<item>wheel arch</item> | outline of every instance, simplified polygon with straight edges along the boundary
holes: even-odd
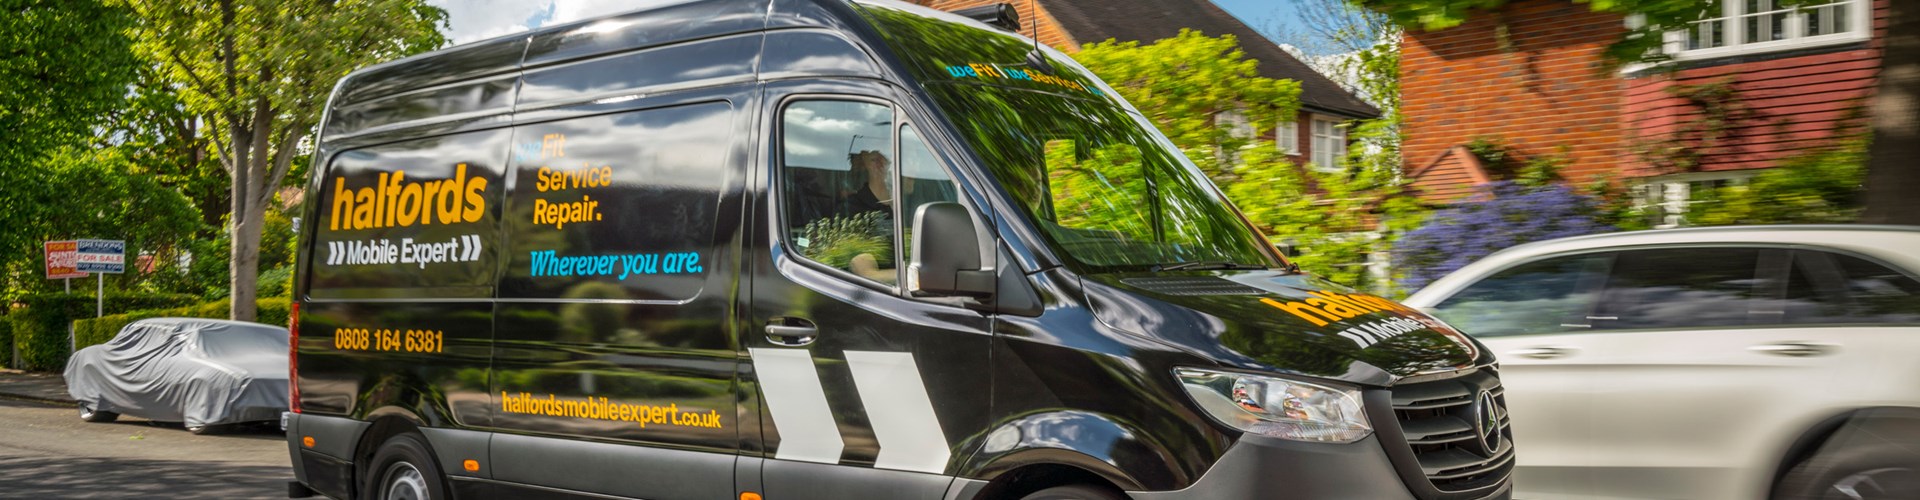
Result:
[[[410,411],[397,407],[389,406],[369,411],[367,421],[371,423],[361,434],[355,447],[352,458],[354,476],[351,483],[357,486],[365,483],[370,465],[381,444],[395,436],[408,433],[419,434],[423,436],[422,442],[431,446],[420,429],[426,426],[425,421]],[[429,449],[429,459],[434,460],[438,467],[438,459]]]
[[[1817,421],[1803,430],[1797,437],[1782,448],[1778,459],[1765,479],[1764,491],[1769,498],[1776,494],[1782,478],[1796,465],[1816,455],[1834,438],[1840,435],[1843,429],[1852,428],[1867,430],[1894,430],[1920,440],[1920,407],[1877,406],[1846,410]]]

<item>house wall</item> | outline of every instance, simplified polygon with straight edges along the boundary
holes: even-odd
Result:
[[[1619,15],[1593,13],[1587,4],[1561,0],[1527,0],[1510,4],[1495,15],[1481,15],[1460,26],[1432,32],[1410,31],[1404,37],[1402,61],[1402,109],[1405,114],[1403,156],[1409,167],[1428,165],[1445,151],[1483,136],[1496,136],[1524,155],[1562,154],[1572,161],[1562,173],[1573,182],[1584,182],[1599,174],[1618,171],[1628,160],[1628,144],[1621,130],[1620,97],[1627,83],[1599,66],[1603,50],[1626,30]]]
[[[1659,155],[1642,155],[1660,145],[1692,145],[1696,171],[1715,172],[1772,167],[1781,159],[1863,131],[1865,105],[1874,90],[1891,1],[1874,0],[1874,36],[1865,44],[1746,55],[1681,63],[1682,70],[1670,72],[1647,69],[1626,73],[1601,70],[1604,49],[1625,30],[1622,16],[1590,12],[1587,4],[1563,0],[1526,0],[1508,5],[1495,15],[1481,15],[1460,26],[1441,31],[1406,33],[1402,64],[1405,123],[1404,157],[1410,171],[1431,163],[1450,147],[1465,144],[1480,136],[1499,136],[1523,155],[1563,154],[1574,161],[1563,173],[1577,184],[1603,174],[1618,178],[1680,174]],[[1721,83],[1733,89],[1735,111],[1715,142],[1665,140],[1706,129],[1700,107],[1672,93],[1678,87]],[[1508,43],[1501,44],[1499,31],[1504,24]]]
[[[1012,2],[1023,26],[1022,35],[1033,35],[1026,30],[1037,30],[1037,41],[1067,52],[1074,52],[1080,48],[1080,44],[1065,31],[1055,19],[1042,8],[1038,8],[1037,2],[1027,1],[1023,2]],[[939,10],[948,11],[1010,2],[1003,0],[908,0],[908,2]],[[1033,25],[1038,18],[1038,27]]]
[[[1891,0],[1875,1],[1875,35],[1868,43],[1845,50],[1820,52],[1807,55],[1756,54],[1715,64],[1711,61],[1669,75],[1661,74],[1628,79],[1622,107],[1625,125],[1633,140],[1651,145],[1680,136],[1690,137],[1684,144],[1703,144],[1697,139],[1704,114],[1700,107],[1670,93],[1679,86],[1728,85],[1734,90],[1732,101],[1738,119],[1727,125],[1710,146],[1696,148],[1700,171],[1723,171],[1770,167],[1797,152],[1834,143],[1835,139],[1864,132],[1865,104],[1874,92]],[[1642,165],[1633,174],[1652,175],[1675,173],[1652,165]]]

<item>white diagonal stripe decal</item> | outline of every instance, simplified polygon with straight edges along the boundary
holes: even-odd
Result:
[[[839,462],[844,446],[838,427],[829,408],[819,376],[809,351],[796,349],[750,348],[754,369],[780,439],[775,457],[779,459],[834,464]]]
[[[950,447],[945,437],[912,354],[901,352],[874,352],[846,351],[846,356],[857,388],[880,447],[874,467],[939,474],[945,472],[950,456]]]
[[[328,242],[329,254],[327,261],[327,265],[338,265],[341,260],[341,243],[337,241],[332,242]]]

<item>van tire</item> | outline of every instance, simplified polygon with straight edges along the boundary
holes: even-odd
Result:
[[[99,410],[86,403],[83,402],[78,404],[78,408],[79,416],[83,421],[91,423],[104,423],[116,421],[119,415],[118,413]]]
[[[1119,492],[1107,487],[1081,484],[1076,485],[1060,486],[1043,489],[1030,494],[1023,497],[1023,500],[1125,500],[1124,496]]]
[[[1773,500],[1851,500],[1861,498],[1866,500],[1920,498],[1920,452],[1883,442],[1874,444],[1834,450],[1811,457],[1796,465],[1783,475],[1772,496]],[[1859,496],[1846,494],[1845,490],[1854,490]]]
[[[444,476],[434,460],[423,437],[414,433],[402,433],[389,438],[376,451],[365,472],[362,492],[359,498],[374,500],[443,500],[449,498]]]

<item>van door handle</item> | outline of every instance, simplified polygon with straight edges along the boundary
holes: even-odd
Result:
[[[1573,353],[1576,349],[1571,347],[1557,346],[1535,346],[1535,347],[1516,349],[1508,352],[1508,354],[1526,357],[1536,359],[1552,359],[1564,357]]]
[[[1826,344],[1810,342],[1793,341],[1768,344],[1763,344],[1750,347],[1751,350],[1761,353],[1793,357],[1806,357],[1827,354],[1837,346]]]
[[[776,344],[786,346],[803,346],[811,343],[818,337],[818,330],[812,322],[801,318],[775,318],[764,327],[768,340]]]

